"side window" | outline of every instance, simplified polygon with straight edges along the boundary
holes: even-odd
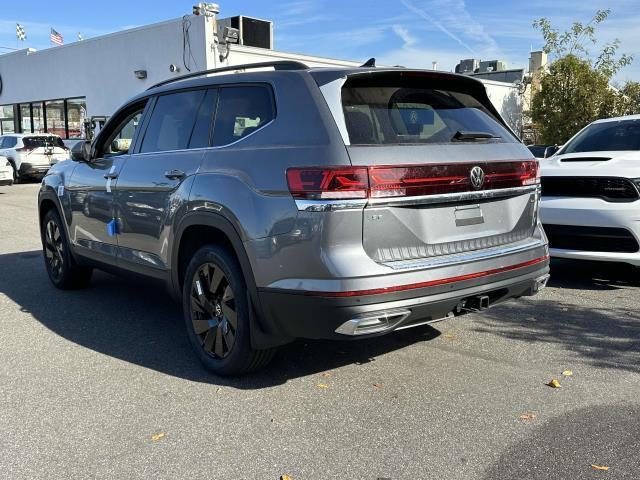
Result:
[[[100,151],[101,155],[106,157],[120,155],[127,153],[131,147],[134,136],[139,126],[144,108],[144,103],[132,111],[123,119],[113,132],[109,135],[107,139],[101,146]]]
[[[8,137],[0,137],[0,148],[8,148],[5,146],[6,138]]]
[[[17,138],[15,137],[4,137],[3,143],[2,146],[4,148],[12,148],[16,146],[17,142]]]
[[[258,86],[222,87],[219,92],[219,98],[214,127],[213,138],[213,146],[220,146],[232,143],[250,134],[270,122],[274,117],[274,106],[271,92],[269,88]]]
[[[140,151],[141,153],[166,151],[186,149],[189,143],[199,109],[205,95],[205,90],[195,90],[163,95],[158,97],[145,134]]]
[[[206,95],[199,109],[189,143],[189,148],[201,148],[209,146],[210,136],[213,118],[213,114],[215,109],[217,97],[217,90],[208,90]]]

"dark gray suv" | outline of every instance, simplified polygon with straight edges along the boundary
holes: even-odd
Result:
[[[38,198],[44,256],[49,277],[57,288],[85,287],[94,268],[131,272],[164,281],[174,296],[182,301],[188,336],[201,362],[217,374],[238,374],[266,365],[277,347],[298,337],[340,339],[369,337],[484,308],[511,298],[535,294],[548,280],[548,244],[538,221],[539,178],[536,160],[505,124],[488,99],[483,85],[472,78],[439,72],[380,68],[310,68],[295,62],[273,62],[269,65],[234,67],[245,72],[224,74],[226,69],[195,74],[155,86],[132,99],[112,116],[90,145],[49,169]]]

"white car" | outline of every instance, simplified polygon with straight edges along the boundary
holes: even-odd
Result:
[[[12,165],[6,157],[0,156],[0,186],[12,185],[14,180],[14,175],[13,177],[14,171]]]
[[[0,138],[0,156],[6,157],[13,168],[13,178],[16,182],[25,177],[42,177],[54,163],[69,158],[69,150],[58,135],[46,134],[6,134]]]
[[[544,229],[549,239],[551,256],[564,258],[622,262],[640,267],[640,115],[635,115],[595,121],[580,131],[553,156],[541,161],[542,200],[540,206],[540,214]]]

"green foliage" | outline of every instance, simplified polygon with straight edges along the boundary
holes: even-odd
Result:
[[[554,28],[548,19],[544,18],[533,21],[533,27],[541,31],[545,43],[544,51],[548,53],[552,60],[549,71],[542,74],[540,81],[540,89],[533,97],[530,115],[540,133],[542,142],[560,144],[564,143],[575,133],[589,123],[597,119],[626,114],[640,112],[640,84],[632,81],[619,90],[612,88],[609,83],[613,76],[622,68],[630,64],[634,60],[630,55],[618,54],[620,43],[618,39],[603,45],[595,56],[591,54],[590,49],[597,46],[596,27],[606,20],[611,10],[599,10],[588,23],[575,22],[567,32],[561,32]]]

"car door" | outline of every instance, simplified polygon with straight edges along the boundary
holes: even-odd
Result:
[[[144,133],[137,143],[135,152],[130,156],[119,177],[116,189],[116,208],[120,229],[118,233],[119,252],[122,260],[121,266],[135,270],[146,267],[152,270],[143,273],[162,275],[168,263],[168,245],[174,214],[188,198],[192,177],[200,167],[205,149],[209,146],[213,113],[217,99],[216,89],[196,89],[167,93],[157,97],[144,127]]]
[[[114,194],[118,175],[129,156],[129,150],[136,138],[146,104],[146,100],[126,109],[116,116],[107,128],[97,138],[93,158],[87,162],[78,162],[66,186],[71,208],[71,219],[69,231],[70,239],[80,254],[104,261],[106,256],[113,262],[117,257],[117,235],[118,226],[115,220],[114,209]]]

